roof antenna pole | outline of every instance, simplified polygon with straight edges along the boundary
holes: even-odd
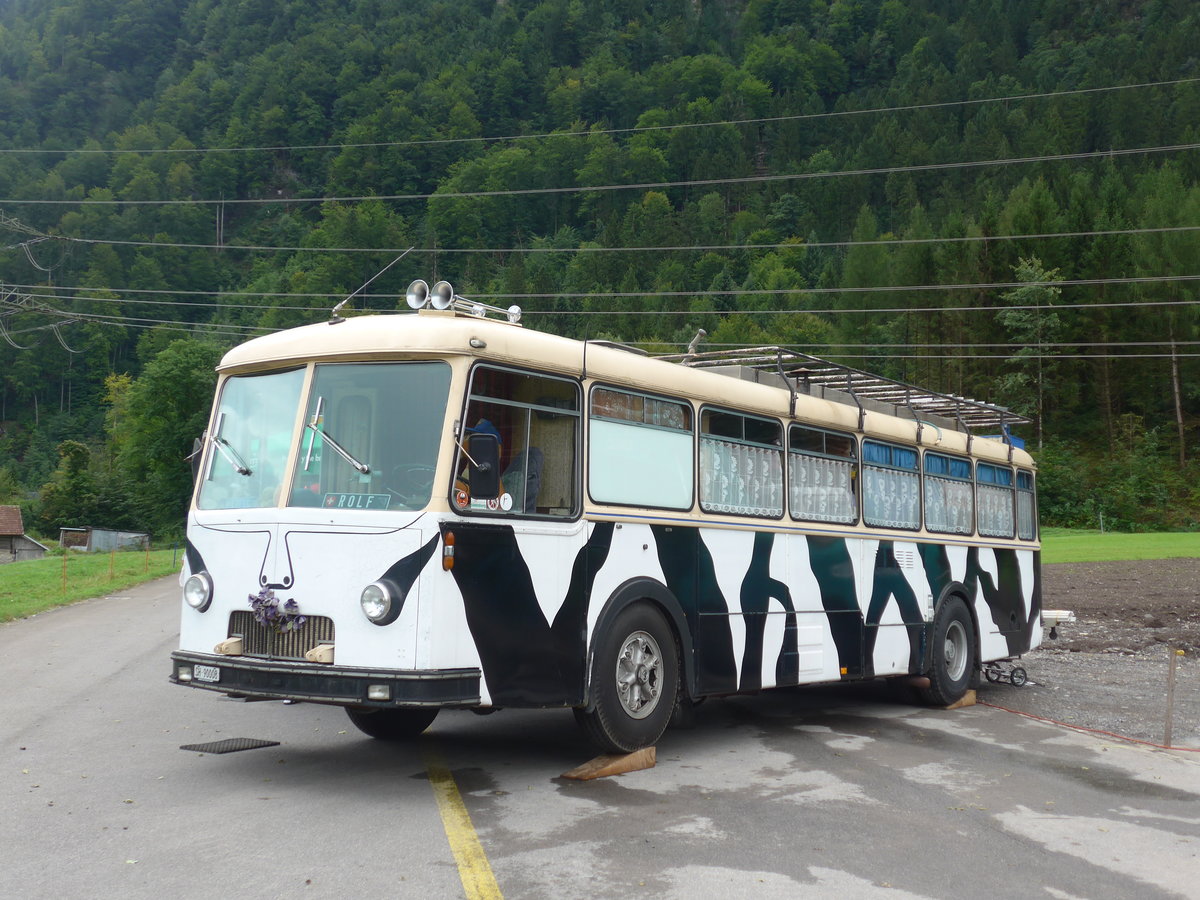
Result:
[[[971,453],[974,436],[969,427],[963,419],[961,412],[961,405],[956,399],[955,410],[955,417],[963,431],[967,435],[966,450],[967,454]]]
[[[849,370],[846,374],[846,391],[854,401],[858,408],[858,430],[862,431],[865,424],[865,409],[853,386],[853,377]]]
[[[357,289],[345,298],[335,305],[331,312],[329,324],[338,324],[346,320],[338,315],[340,311],[352,298],[358,294],[410,252],[415,249],[415,245],[406,250],[380,270]]]
[[[916,437],[917,444],[920,445],[922,441],[923,427],[923,423],[919,417],[919,413],[913,405],[912,392],[910,387],[905,386],[905,404],[909,409],[913,416],[917,424]]]
[[[782,364],[783,353],[782,349],[777,349],[776,354],[776,368],[780,376],[788,388],[790,397],[789,408],[789,414],[790,418],[796,418],[796,413],[797,391],[793,381],[788,378]]]

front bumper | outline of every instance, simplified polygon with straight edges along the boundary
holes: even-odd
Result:
[[[271,660],[176,651],[172,655],[171,682],[224,693],[269,699],[287,699],[311,702],[386,708],[402,706],[445,707],[471,707],[480,705],[479,687],[481,672],[478,668],[423,670],[394,670],[339,667],[286,660]],[[368,699],[368,686],[389,685],[390,700]],[[197,679],[197,666],[209,679],[215,674],[216,680]],[[186,677],[180,677],[182,668]]]

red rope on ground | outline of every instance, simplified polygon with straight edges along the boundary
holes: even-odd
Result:
[[[1168,746],[1134,738],[1108,731],[1081,726],[1017,710],[980,700],[976,700],[978,704],[1003,711],[1082,732],[1102,735],[1129,742],[1164,750],[1190,752],[1200,752],[1200,748]]]

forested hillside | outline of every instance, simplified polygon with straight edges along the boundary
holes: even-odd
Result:
[[[1185,0],[626,0],[406,0],[0,0],[0,503],[22,501],[34,527],[100,523],[178,531],[189,478],[184,459],[202,426],[220,352],[249,335],[324,318],[331,307],[411,246],[416,249],[353,302],[357,312],[395,310],[412,277],[449,278],[462,294],[499,305],[522,304],[530,327],[678,350],[703,326],[710,345],[780,343],[943,391],[992,400],[1036,419],[1020,432],[1040,460],[1044,522],[1194,528],[1200,520],[1200,299],[1200,7]]]

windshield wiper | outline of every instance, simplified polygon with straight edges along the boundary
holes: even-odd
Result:
[[[240,475],[247,476],[252,474],[251,470],[232,447],[227,440],[221,437],[214,437],[213,442],[222,456],[229,462]]]
[[[311,420],[306,425],[306,429],[310,430],[317,435],[348,463],[362,475],[371,475],[371,469],[369,465],[360,461],[342,446],[326,431],[319,428],[317,423],[321,421],[324,398],[320,397]],[[308,470],[311,460],[312,452],[315,441],[315,437],[310,440],[306,455],[304,469]]]

